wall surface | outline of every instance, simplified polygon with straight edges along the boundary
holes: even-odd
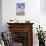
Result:
[[[35,0],[32,0],[32,3],[31,0],[22,0],[24,1],[21,0],[17,1],[19,0],[2,0],[2,20],[3,26],[5,26],[4,29],[6,30],[8,28],[5,28],[6,26],[5,27],[6,23],[11,19],[16,19],[20,21],[18,22],[24,22],[26,20],[30,20],[30,22],[37,23],[39,23],[40,19],[39,14],[40,16],[40,0],[36,1],[38,0],[33,1]],[[19,1],[23,2],[25,2],[25,16],[16,16],[16,2],[21,2]],[[38,5],[38,6],[37,7],[37,5]],[[22,20],[22,18],[23,18],[23,19]],[[38,21],[37,22],[37,20],[38,20]]]
[[[46,0],[40,0],[40,23],[43,28],[44,31],[46,31],[46,20],[45,22],[46,18]]]
[[[33,25],[33,44],[34,46],[38,46],[38,38],[36,37],[36,33],[37,31],[36,31],[36,27],[38,27],[39,24],[43,27],[44,30],[46,30],[45,26],[46,27],[46,21],[45,20],[46,20],[46,14],[44,14],[44,12],[42,12],[43,10],[42,9],[44,7],[45,8],[45,6],[43,5],[44,3],[43,3],[43,0],[40,1],[40,0],[2,0],[2,25],[3,25],[3,29],[2,29],[3,31],[7,31],[8,30],[8,25],[7,25],[7,22],[12,19],[14,19],[14,20],[17,19],[19,22],[25,22],[25,20],[30,20],[31,23],[34,23],[34,25]],[[16,16],[16,4],[17,2],[24,2],[25,3],[25,16]],[[44,0],[45,1],[45,0]],[[45,10],[44,11],[45,11]]]
[[[2,28],[2,0],[0,0],[0,31],[3,31],[1,30]]]
[[[41,12],[45,14],[46,12],[46,0],[40,0],[40,8]]]

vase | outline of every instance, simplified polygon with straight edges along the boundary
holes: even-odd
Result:
[[[41,40],[39,40],[39,46],[45,46],[45,41]]]

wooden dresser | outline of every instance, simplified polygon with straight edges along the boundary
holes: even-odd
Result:
[[[8,27],[9,29],[10,32],[11,30],[12,36],[13,41],[20,43],[24,43],[23,44],[22,46],[33,46],[33,30],[31,29],[33,29],[32,25],[34,24],[32,23],[6,23],[10,26]]]

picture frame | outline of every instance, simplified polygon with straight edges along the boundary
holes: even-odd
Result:
[[[25,3],[16,3],[16,15],[20,16],[25,15]]]

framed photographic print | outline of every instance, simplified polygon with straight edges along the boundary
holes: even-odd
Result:
[[[16,3],[16,15],[20,16],[25,15],[25,3]]]

